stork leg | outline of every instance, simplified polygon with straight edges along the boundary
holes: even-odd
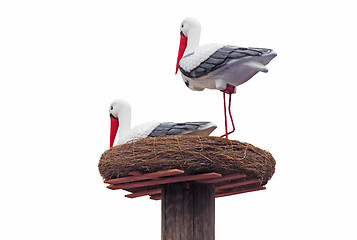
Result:
[[[227,120],[226,105],[226,101],[225,94],[226,94],[223,90],[222,93],[223,91],[223,96],[224,110],[225,126],[225,134],[219,137],[224,137],[228,138],[228,133]]]
[[[235,127],[231,112],[231,97],[232,93],[229,93],[229,101],[228,110],[232,125],[233,128],[232,131],[230,131],[227,135],[227,139],[228,137],[228,135],[234,132],[235,131]]]
[[[219,137],[226,137],[228,140],[228,135],[234,132],[235,131],[235,127],[231,112],[231,96],[235,91],[235,86],[233,86],[229,84],[227,84],[227,88],[221,92],[223,92],[223,95],[224,108],[225,126],[225,134]],[[228,112],[230,117],[231,122],[233,129],[232,131],[228,132],[227,116],[226,105],[226,101],[225,94],[229,94]]]

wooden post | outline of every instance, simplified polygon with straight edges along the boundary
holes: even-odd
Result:
[[[104,182],[109,184],[108,188],[113,190],[122,189],[132,192],[124,196],[133,198],[150,195],[150,199],[161,200],[162,210],[162,240],[215,240],[215,198],[227,196],[266,189],[261,184],[261,179],[249,178],[244,174],[240,173],[235,173],[223,176],[217,173],[201,173],[190,175],[182,175],[185,171],[178,169],[172,169],[142,174],[134,172],[131,172],[130,176],[107,180]]]
[[[191,182],[181,182],[163,185],[162,190],[162,240],[215,240],[215,188],[214,184],[203,184]]]

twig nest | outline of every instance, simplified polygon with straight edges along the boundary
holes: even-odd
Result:
[[[248,177],[252,177],[261,179],[261,185],[265,185],[275,172],[275,160],[271,154],[250,144],[218,137],[206,136],[160,136],[162,137],[145,138],[137,141],[116,146],[104,152],[101,157],[99,163],[99,170],[102,177],[106,180],[127,176],[130,172],[137,171],[143,173],[147,173],[172,169],[181,169],[185,171],[185,174],[194,174],[214,172],[224,175],[236,173],[244,173]]]

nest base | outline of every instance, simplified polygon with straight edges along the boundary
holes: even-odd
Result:
[[[113,190],[122,189],[131,192],[131,194],[124,195],[129,198],[134,198],[149,195],[152,200],[162,200],[162,188],[166,188],[169,184],[186,183],[191,182],[191,183],[204,185],[213,184],[214,192],[214,197],[221,197],[265,189],[263,186],[262,188],[260,179],[247,179],[245,174],[234,174],[223,176],[217,173],[210,173],[191,175],[184,175],[184,170],[175,169],[163,171],[145,174],[141,174],[136,172],[132,173],[135,176],[107,180],[104,182],[109,184],[108,188]]]

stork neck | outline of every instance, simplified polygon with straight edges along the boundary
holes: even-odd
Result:
[[[131,112],[130,107],[129,109],[125,109],[125,113],[124,111],[121,117],[120,115],[119,122],[119,141],[123,138],[130,132],[131,128]]]
[[[192,53],[192,52],[196,51],[196,50],[199,46],[200,35],[200,31],[195,31],[197,32],[191,32],[188,37],[187,47],[185,52],[185,56]]]

